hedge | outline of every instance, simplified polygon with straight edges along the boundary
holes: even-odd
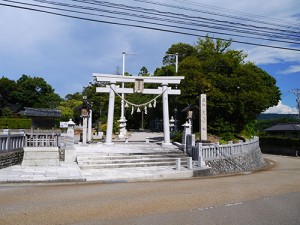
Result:
[[[270,145],[286,147],[299,147],[300,145],[300,139],[290,138],[279,137],[269,136],[260,136],[260,144],[265,145]]]
[[[30,129],[32,124],[32,123],[31,119],[17,118],[0,118],[0,129]]]

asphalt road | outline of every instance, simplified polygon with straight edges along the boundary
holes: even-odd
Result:
[[[266,156],[270,159],[274,160],[276,164],[272,169],[249,174],[209,178],[198,178],[186,180],[151,182],[102,184],[98,183],[80,184],[0,184],[0,224],[108,224],[212,224],[258,224],[269,225],[300,224],[300,158],[295,158],[272,156]]]

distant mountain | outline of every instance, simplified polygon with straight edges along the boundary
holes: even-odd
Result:
[[[287,118],[291,119],[295,119],[299,118],[299,115],[297,114],[280,114],[264,113],[260,113],[262,114],[258,115],[257,120],[273,120]]]

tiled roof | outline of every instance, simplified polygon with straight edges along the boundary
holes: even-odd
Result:
[[[267,131],[300,131],[300,124],[277,124],[277,125],[270,127],[264,130]]]
[[[61,117],[61,110],[55,109],[47,109],[35,108],[31,108],[25,107],[24,115],[26,116],[33,117],[46,117],[57,118]]]

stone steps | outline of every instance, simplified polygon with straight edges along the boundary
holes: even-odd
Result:
[[[113,164],[126,164],[126,163],[130,164],[137,163],[135,164],[146,163],[151,163],[158,162],[160,163],[165,162],[169,163],[170,162],[175,163],[175,160],[177,159],[171,158],[154,158],[150,159],[144,158],[140,158],[142,159],[128,159],[110,160],[96,160],[82,161],[78,161],[78,164],[81,166],[90,165],[94,165]],[[187,162],[187,159],[183,158],[181,158],[181,162]]]
[[[111,153],[118,154],[116,153],[129,154],[145,154],[150,153],[154,154],[171,153],[178,152],[178,148],[174,146],[161,146],[153,143],[149,143],[145,144],[146,143],[138,144],[121,144],[117,143],[119,144],[109,145],[102,145],[104,144],[85,146],[77,146],[75,150],[79,153],[97,153],[102,154],[107,153]]]
[[[158,154],[140,155],[142,154],[128,155],[119,154],[115,155],[109,155],[91,154],[86,154],[84,155],[77,155],[77,161],[96,160],[113,160],[128,159],[132,159],[153,158],[167,158],[165,157],[172,158],[177,158],[186,157],[185,155],[181,154]]]
[[[175,168],[176,163],[175,159],[173,162],[169,162],[165,161],[161,162],[150,162],[144,163],[146,162],[135,163],[137,162],[129,163],[118,163],[104,164],[94,165],[96,164],[88,165],[80,165],[80,167],[82,170],[93,169],[100,169],[119,168],[124,168],[143,167],[148,167],[167,166],[174,166]],[[183,166],[186,165],[186,162],[181,161],[181,165]]]
[[[92,152],[94,153],[83,152],[77,153],[77,161],[80,168],[84,170],[87,169],[102,169],[115,168],[138,167],[143,167],[166,166],[176,166],[176,159],[180,157],[182,166],[187,165],[188,156],[177,150],[178,151],[162,151],[138,153],[98,153]]]

